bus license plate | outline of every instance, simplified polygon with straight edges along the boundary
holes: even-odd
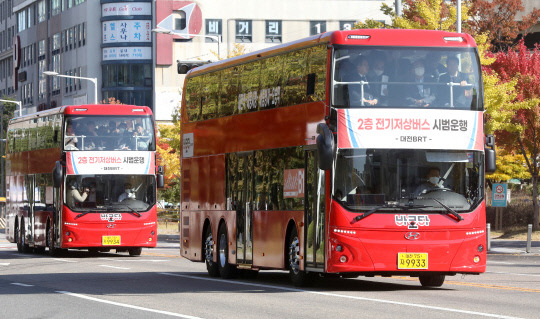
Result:
[[[107,245],[120,245],[121,243],[120,236],[102,236],[102,245],[106,246]]]
[[[398,269],[428,269],[428,253],[398,253]]]

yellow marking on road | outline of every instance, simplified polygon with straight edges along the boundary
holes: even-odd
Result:
[[[444,284],[474,287],[490,289],[517,291],[525,292],[540,293],[540,289],[525,288],[517,287],[506,286],[487,284],[478,283],[464,282],[448,280],[445,280]],[[405,277],[392,277],[398,279],[410,281],[417,281],[417,278]]]

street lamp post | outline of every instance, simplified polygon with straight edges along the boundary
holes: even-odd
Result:
[[[80,79],[87,80],[91,81],[94,85],[94,104],[98,104],[97,87],[97,78],[93,78],[76,76],[65,75],[52,71],[43,71],[43,75],[62,77],[67,78]]]
[[[219,35],[211,35],[191,34],[181,33],[175,32],[171,30],[160,28],[159,28],[152,29],[152,32],[157,33],[173,35],[182,36],[186,36],[201,37],[210,38],[216,41],[218,46],[218,60],[220,57],[220,48],[221,36]]]

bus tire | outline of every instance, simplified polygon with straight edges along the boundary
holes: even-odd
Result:
[[[18,247],[18,251],[21,253],[30,253],[31,249],[30,248],[26,242],[26,238],[24,221],[22,218],[21,223],[17,247]],[[19,247],[20,245],[20,249]]]
[[[419,280],[422,286],[425,287],[438,287],[442,286],[445,280],[445,275],[421,275],[420,277],[419,275]]]
[[[234,278],[236,274],[236,266],[229,263],[228,256],[229,251],[228,246],[228,242],[227,229],[225,223],[222,223],[219,228],[218,237],[218,267],[220,276],[224,279]]]
[[[135,247],[137,248],[132,248],[128,249],[129,255],[132,256],[140,256],[142,252],[142,247]]]
[[[288,238],[287,244],[288,250],[287,266],[289,270],[289,275],[290,279],[295,286],[304,286],[307,282],[307,275],[305,271],[300,271],[300,251],[299,240],[296,228],[294,226]]]
[[[16,242],[17,246],[17,251],[20,253],[22,253],[22,246],[20,240],[20,225],[17,220],[16,223],[14,231],[14,241]]]
[[[217,263],[213,261],[213,257],[215,244],[212,234],[210,225],[209,224],[205,231],[204,242],[204,252],[206,268],[208,273],[210,277],[217,277],[220,275]]]
[[[48,225],[46,235],[46,240],[48,248],[48,254],[51,256],[56,256],[59,254],[59,250],[58,249],[54,247],[53,232],[53,227],[52,225]]]

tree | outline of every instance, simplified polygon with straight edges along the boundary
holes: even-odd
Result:
[[[506,50],[514,43],[519,34],[524,32],[532,26],[536,24],[540,15],[540,10],[534,8],[529,14],[520,16],[518,15],[525,10],[522,0],[470,0],[470,10],[471,16],[468,25],[472,34],[480,34],[484,33],[489,35],[489,41],[493,44],[496,51]]]
[[[538,194],[538,188],[540,168],[540,51],[538,47],[531,51],[526,48],[523,40],[520,40],[517,50],[510,50],[506,52],[500,52],[496,54],[494,63],[490,65],[490,69],[497,73],[502,80],[509,82],[515,81],[516,93],[510,106],[513,106],[513,114],[511,120],[498,122],[499,127],[494,127],[499,143],[510,153],[517,148],[525,160],[526,166],[531,177],[533,208],[533,226],[535,230],[539,229]]]
[[[406,0],[403,4],[403,16],[397,16],[393,9],[383,2],[381,9],[383,13],[391,18],[392,22],[389,28],[412,29],[420,29],[437,30],[456,31],[457,11],[456,6],[445,1],[437,0]],[[355,28],[380,28],[385,26],[381,23],[368,18],[364,23],[355,24]],[[468,7],[465,3],[461,9],[461,19],[463,23],[469,19],[468,12]]]
[[[106,101],[105,99],[100,102],[103,104],[113,104],[121,105],[125,104],[123,103],[119,100],[118,100],[114,97],[109,97]]]

